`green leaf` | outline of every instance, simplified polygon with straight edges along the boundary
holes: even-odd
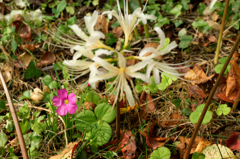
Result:
[[[192,35],[187,35],[180,38],[179,48],[185,49],[186,48],[189,46],[190,46],[192,39]]]
[[[178,19],[174,20],[173,19],[173,23],[174,23],[176,27],[179,27],[182,23],[183,25],[183,21],[181,20],[176,20]]]
[[[93,0],[92,4],[95,6],[97,6],[99,4],[99,0]]]
[[[6,110],[5,100],[0,100],[0,113],[2,110]]]
[[[217,9],[224,10],[222,2],[216,2],[212,8],[211,7],[211,12],[212,12]]]
[[[36,121],[32,124],[31,125],[31,129],[37,134],[39,134],[45,130],[47,126],[46,123],[42,123],[37,121],[39,120],[34,120]]]
[[[1,129],[0,136],[0,147],[4,147],[8,140],[7,136]]]
[[[117,42],[117,38],[115,37],[113,33],[106,33],[107,40],[106,41],[106,45],[107,45],[111,46],[112,44]]]
[[[199,28],[200,31],[204,31],[202,32],[205,33],[209,30],[212,30],[213,27],[209,26],[207,22],[204,21],[199,17],[197,20],[192,23],[192,26],[195,28]]]
[[[156,85],[154,77],[153,76],[149,79],[151,79],[151,84],[148,85],[148,89],[152,92],[150,93],[157,93],[158,91],[157,85]]]
[[[87,155],[85,151],[84,150],[80,150],[80,152],[79,150],[76,156],[77,159],[87,159]]]
[[[99,146],[101,146],[107,143],[108,143],[108,142],[110,139],[112,134],[112,130],[109,124],[108,124],[104,122],[103,121],[101,125],[99,125],[99,131],[98,131],[96,139],[94,140],[94,144],[95,143]]]
[[[68,19],[66,20],[68,21],[66,21],[68,25],[72,25],[77,23],[77,18],[74,16]]]
[[[67,6],[66,8],[66,12],[71,14],[72,16],[75,12],[74,7],[70,6]]]
[[[221,71],[223,67],[223,66],[225,63],[227,59],[227,57],[222,57],[224,58],[220,58],[219,61],[221,64],[218,64],[214,69],[216,72],[217,73],[219,74]],[[224,74],[228,74],[226,73],[230,72],[231,66],[229,63],[224,73]]]
[[[140,85],[136,85],[135,88],[136,93],[141,93],[143,91],[143,87]]]
[[[120,25],[118,21],[115,21],[111,26],[111,28],[114,28],[119,26]]]
[[[165,5],[164,3],[161,7],[161,9],[167,13],[170,13],[171,9],[173,5],[173,2],[171,1],[167,1]]]
[[[176,18],[181,14],[182,5],[180,4],[178,4],[169,12],[175,15],[175,19]]]
[[[21,113],[21,118],[26,119],[28,119],[30,116],[30,111],[28,107],[27,103],[25,103],[24,106],[20,107],[19,109],[19,113]]]
[[[184,115],[188,116],[192,113],[191,112],[189,108],[185,108],[181,109],[181,111]]]
[[[39,78],[41,76],[42,72],[42,71],[37,68],[35,62],[33,61],[31,61],[28,68],[25,73],[24,76],[25,79],[29,79],[34,77]]]
[[[157,23],[153,26],[156,27],[160,27],[166,24],[170,24],[170,22],[168,18],[164,17],[161,15],[160,14],[157,18]]]
[[[199,119],[203,109],[205,105],[206,104],[202,104],[198,106],[195,111],[191,113],[190,118],[190,120],[191,122],[196,124],[197,123]],[[206,113],[204,118],[202,122],[202,124],[206,124],[209,123],[212,118],[213,112],[208,110],[207,112]],[[211,107],[207,108],[209,109]]]
[[[150,155],[150,159],[170,159],[171,153],[169,149],[165,147],[161,146],[163,147],[158,148],[152,152],[151,157]]]
[[[47,86],[51,89],[56,88],[58,88],[58,84],[55,80],[54,82],[50,75],[46,75],[42,80],[42,83]]]
[[[194,152],[192,156],[192,159],[205,159],[205,155],[202,153],[200,153]]]
[[[17,48],[17,43],[14,38],[13,40],[12,38],[11,45],[13,51],[14,53]]]
[[[174,101],[174,105],[177,107],[181,107],[182,104],[181,103],[182,100],[181,99],[177,99]]]
[[[97,120],[101,120],[108,123],[112,122],[115,119],[116,115],[116,110],[114,109],[113,108],[110,104],[104,103],[102,103],[98,105],[97,106],[94,111],[95,114],[97,118]]]
[[[12,131],[14,127],[14,125],[12,121],[7,120],[6,124],[6,128],[8,132],[12,132]]]
[[[32,136],[31,143],[31,149],[33,146],[34,150],[36,149],[39,149],[39,146],[41,142],[43,139],[41,136],[34,136],[33,138]]]
[[[230,113],[231,109],[231,108],[226,105],[228,104],[222,104],[218,106],[220,107],[216,110],[216,114],[219,116],[223,114],[224,115],[226,115]]]
[[[204,3],[199,3],[199,9],[197,9],[197,12],[200,14],[198,15],[203,15],[203,12],[206,8],[206,4]]]
[[[25,123],[21,122],[19,123],[21,128],[21,130],[23,134],[28,130],[31,128],[30,122],[27,120],[26,119]]]
[[[164,71],[161,75],[162,79],[160,84],[158,85],[157,86],[158,89],[162,91],[166,89],[166,88],[172,84],[172,81],[176,81],[178,79],[176,77],[165,72]]]
[[[57,34],[60,36],[64,33],[65,34],[67,34],[68,30],[68,27],[64,25],[61,24],[58,28]],[[59,40],[56,39],[56,41],[60,42],[59,41]]]
[[[101,97],[95,92],[90,92],[88,93],[87,93],[86,97],[86,101],[92,102],[97,105],[101,103]]]
[[[58,17],[60,13],[61,12],[65,9],[67,5],[66,0],[62,0],[58,5],[56,11],[55,17]]]
[[[185,28],[181,29],[178,33],[178,37],[180,38],[184,37],[187,33],[187,29]]]
[[[181,2],[183,9],[183,11],[185,11],[189,10],[189,6],[188,3],[190,3],[190,0],[181,0],[180,4]]]
[[[83,132],[85,128],[86,133],[87,132],[92,130],[92,125],[96,123],[97,121],[97,120],[93,112],[89,110],[84,110],[86,111],[83,111],[79,114],[77,115],[75,123],[77,129],[82,132]]]
[[[19,98],[19,102],[20,101],[24,99],[31,99],[31,95],[32,91],[31,90],[23,92],[23,95]]]
[[[4,156],[5,155],[5,151],[4,147],[0,147],[0,156]],[[0,157],[0,159],[5,159],[2,157]]]

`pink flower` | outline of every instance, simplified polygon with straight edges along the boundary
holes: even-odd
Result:
[[[68,96],[68,93],[66,89],[61,89],[57,91],[58,98],[57,96],[54,96],[52,101],[54,106],[58,106],[57,110],[56,111],[59,115],[64,116],[69,112],[70,114],[74,114],[78,108],[78,106],[76,104],[76,97],[74,93],[70,93]]]

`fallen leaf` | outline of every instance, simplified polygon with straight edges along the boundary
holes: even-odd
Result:
[[[128,130],[124,133],[120,146],[120,148],[122,148],[121,150],[123,154],[123,158],[126,159],[133,159],[135,158],[136,148],[137,150],[136,144],[135,137],[132,133],[132,132]]]
[[[230,137],[227,141],[226,139],[226,143],[227,147],[228,147],[233,150],[236,150],[240,152],[240,132],[234,132]]]
[[[235,157],[232,151],[228,148],[220,144],[214,144],[212,145],[211,145],[205,148],[202,152],[204,155],[205,153],[205,159],[222,159],[220,158],[229,159],[235,159]]]
[[[217,40],[215,36],[206,36],[202,33],[199,33],[198,38],[199,44],[205,47],[214,42],[217,42]]]
[[[172,126],[176,125],[181,124],[184,122],[182,121],[164,121],[163,124],[160,125],[164,128],[167,126]],[[176,119],[182,119],[184,118],[177,113],[173,113],[170,117],[171,120],[174,119],[178,120]],[[180,127],[184,127],[182,126],[177,126]]]
[[[41,89],[37,88],[35,88],[31,94],[31,100],[36,103],[40,103],[38,102],[43,99],[43,93]]]
[[[146,113],[151,113],[155,112],[155,105],[151,96],[144,91],[143,91],[140,97],[139,101],[141,105],[144,105],[140,108],[144,111],[146,111]]]
[[[5,81],[7,83],[12,80],[13,71],[14,71],[13,67],[10,66],[10,64],[6,63],[3,67],[1,71],[2,71],[2,74]],[[1,86],[2,84],[2,82],[0,81]]]
[[[75,145],[79,142],[74,142],[73,144],[72,142],[67,145],[69,146],[65,146],[67,147],[62,151],[61,150],[61,154],[50,157],[49,159],[71,159],[72,150],[74,146]]]
[[[129,59],[127,60],[126,61],[126,66],[131,66],[139,62],[139,60],[135,59]],[[125,56],[123,57],[127,57],[132,56],[131,54],[127,53],[123,55]]]
[[[206,98],[206,96],[202,89],[198,86],[196,85],[192,85],[194,86],[189,86],[189,94],[190,96],[195,98],[196,99],[202,99]]]
[[[180,158],[183,158],[183,156],[190,142],[191,138],[187,138],[180,136],[179,137],[180,143],[178,144],[177,149],[179,150]],[[197,151],[196,150],[196,149],[201,141],[205,141],[205,140],[199,137],[196,137],[191,149],[190,154],[191,154]]]
[[[21,68],[27,68],[29,65],[32,59],[32,56],[25,52],[25,53],[22,54],[18,57],[19,63],[17,63],[15,64],[19,66],[16,67]]]
[[[18,48],[21,50],[25,50],[26,49],[32,52],[39,48],[40,46],[41,45],[28,44],[24,44],[26,45],[22,45]]]
[[[96,106],[97,105],[92,102],[86,102],[84,103],[85,109],[90,110],[94,110]]]
[[[96,23],[99,28],[101,28],[101,29],[104,34],[108,33],[108,29],[109,23],[107,20],[105,16],[98,15],[97,22]]]
[[[212,79],[214,75],[212,75],[208,77],[206,75],[203,70],[202,70],[200,66],[196,65],[195,65],[193,69],[188,71],[185,75],[184,78],[188,80],[189,80],[193,81],[191,82],[193,85],[198,84],[204,83],[207,82],[207,81]]]
[[[41,67],[53,64],[55,60],[56,57],[55,57],[54,53],[47,51],[45,51],[42,56],[41,59],[41,60],[38,64],[37,62],[37,67]]]
[[[113,28],[112,32],[116,38],[121,38],[121,37],[123,33],[123,31],[122,27],[118,26],[120,27],[117,27]]]
[[[107,143],[108,144],[106,144],[103,146],[109,148],[107,149],[114,152],[118,152],[117,151],[120,147],[119,148],[119,144],[122,144],[120,143],[118,138],[116,138],[116,139],[112,141]],[[124,137],[123,136],[123,133],[121,129],[120,130],[120,138]]]
[[[19,37],[29,42],[33,39],[32,38],[31,30],[30,26],[24,24],[20,27],[19,36]]]
[[[199,152],[198,153],[202,152],[203,149],[212,144],[210,143],[212,142],[206,141],[200,141],[195,150],[195,152]]]

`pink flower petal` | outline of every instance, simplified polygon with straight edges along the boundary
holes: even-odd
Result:
[[[78,107],[76,104],[68,104],[67,107],[67,111],[71,114],[73,114],[77,111]]]
[[[68,96],[68,100],[70,104],[75,104],[76,102],[76,97],[74,93],[70,93]]]
[[[67,114],[67,107],[65,106],[59,106],[56,111],[59,115],[64,116]]]
[[[53,105],[56,106],[60,106],[64,103],[63,102],[62,98],[55,96],[54,96],[52,100],[53,101]]]
[[[61,89],[57,91],[58,96],[63,99],[67,99],[67,97],[68,93],[66,89]]]

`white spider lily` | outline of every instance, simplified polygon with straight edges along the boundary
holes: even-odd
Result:
[[[152,48],[154,47],[149,47],[142,49],[139,55],[141,57],[144,59],[148,59],[156,57],[160,55],[164,55],[168,53],[173,49],[178,46],[175,41],[171,42],[166,48],[162,49],[164,47],[165,41],[165,35],[162,30],[158,27],[155,27],[154,29],[159,35],[160,41],[160,45],[156,48],[158,49]],[[143,56],[147,53],[149,52],[152,52],[152,54],[148,56],[144,57]]]
[[[209,6],[210,11],[214,5],[217,1],[218,0],[212,0]]]
[[[96,56],[99,56],[104,54],[107,55],[111,55],[113,51],[111,51],[100,49],[95,52],[95,56],[92,51],[81,46],[77,45],[71,49],[73,50],[71,51],[76,50],[78,51],[73,55],[73,60],[64,60],[63,63],[65,65],[69,68],[69,73],[77,77],[73,78],[75,79],[84,75],[90,72],[90,68],[93,67],[97,68],[96,69],[100,66],[98,63],[92,61],[88,61],[76,60],[82,56],[84,56],[88,58],[92,59]],[[90,76],[93,76],[95,74],[90,74]]]
[[[114,10],[110,11],[106,11],[102,13],[102,15],[107,14],[108,14],[109,19],[112,19],[112,15],[113,16],[117,19],[121,26],[124,32],[125,36],[125,47],[128,43],[128,40],[130,35],[138,23],[142,20],[143,23],[146,24],[148,19],[156,20],[156,17],[152,15],[144,15],[143,12],[146,6],[144,8],[142,12],[141,9],[142,8],[137,8],[132,14],[128,14],[128,0],[124,0],[124,15],[122,14],[119,2],[119,0],[117,0],[118,12],[118,13]]]
[[[100,58],[95,56],[93,59],[94,61],[98,63],[103,67],[109,71],[111,71],[107,74],[104,74],[98,75],[98,73],[95,73],[95,76],[90,78],[89,81],[90,84],[94,84],[99,81],[102,80],[104,80],[112,78],[116,76],[116,78],[114,82],[112,83],[115,85],[116,97],[113,105],[115,105],[115,104],[117,100],[119,96],[120,98],[119,100],[123,99],[124,93],[125,91],[126,97],[130,106],[134,106],[135,105],[135,101],[131,90],[127,82],[126,78],[131,77],[137,78],[142,80],[148,83],[152,82],[151,81],[150,79],[146,77],[146,75],[136,72],[137,71],[143,68],[148,64],[149,60],[147,60],[140,62],[135,65],[127,67],[126,66],[126,61],[122,54],[120,53],[118,53],[118,64],[119,68],[112,65],[104,60]],[[93,71],[95,70],[90,70]]]
[[[94,27],[97,21],[98,13],[97,11],[94,11],[92,16],[85,16],[84,18],[87,30],[90,35],[91,36],[87,36],[76,24],[72,25],[68,25],[81,40],[77,40],[77,39],[71,37],[64,33],[59,30],[57,31],[66,37],[64,37],[62,36],[54,33],[54,32],[48,29],[48,33],[55,37],[58,42],[59,42],[66,46],[63,48],[71,48],[71,51],[77,45],[85,46],[87,48],[91,49],[91,50],[99,48],[104,48],[112,50],[111,49],[111,48],[103,44],[99,39],[104,38],[105,38],[105,36],[102,32],[98,31],[94,31]],[[60,47],[62,46],[57,46]]]
[[[177,78],[181,78],[178,76],[183,76],[186,74],[177,73],[179,72],[175,69],[182,69],[190,66],[175,67],[171,67],[171,66],[184,64],[188,62],[189,61],[185,62],[176,64],[168,64],[159,62],[152,60],[151,60],[148,65],[147,71],[146,74],[149,79],[152,71],[153,73],[154,79],[156,84],[160,84],[160,73],[166,72],[167,73],[173,75]]]

